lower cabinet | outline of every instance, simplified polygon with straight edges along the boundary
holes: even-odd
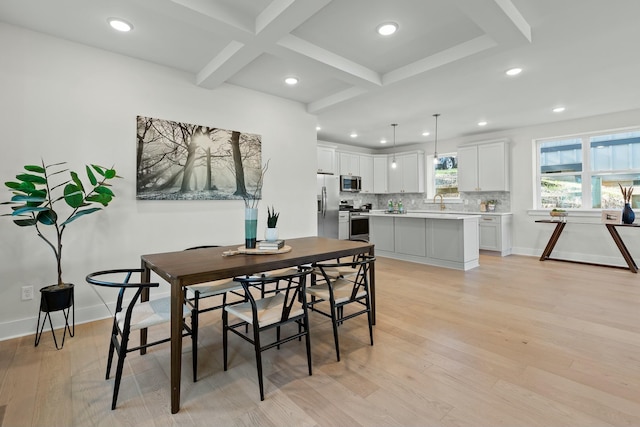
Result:
[[[395,252],[402,254],[419,256],[423,257],[426,256],[426,235],[425,231],[426,221],[425,219],[405,218],[395,218]]]
[[[494,251],[499,252],[501,256],[511,255],[512,251],[512,235],[511,231],[512,223],[512,215],[500,215],[482,214],[479,224],[479,233],[480,237],[479,246],[480,250]]]
[[[478,232],[478,216],[461,219],[449,219],[425,218],[397,215],[370,215],[370,240],[375,246],[375,253],[381,256],[408,261],[462,270],[466,270],[477,267],[479,263]]]

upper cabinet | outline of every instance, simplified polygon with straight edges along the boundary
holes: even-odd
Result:
[[[489,142],[462,146],[458,147],[458,187],[460,192],[489,191],[509,191],[509,143],[505,140]]]
[[[387,155],[373,155],[373,192],[377,194],[381,194],[388,193],[388,172],[389,164],[387,159]]]
[[[356,153],[339,152],[339,161],[340,165],[339,167],[340,175],[345,175],[360,176],[360,155]]]
[[[424,153],[420,151],[415,152],[399,153],[394,156],[397,164],[396,168],[391,167],[394,157],[393,155],[388,155],[388,193],[420,193],[424,192]]]
[[[336,174],[335,157],[335,148],[333,148],[317,145],[317,172],[325,174]]]
[[[359,175],[361,178],[361,193],[374,193],[374,159],[371,155],[367,155],[361,154],[359,157]]]

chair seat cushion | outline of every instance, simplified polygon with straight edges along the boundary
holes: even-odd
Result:
[[[349,276],[354,275],[358,272],[358,268],[353,268],[349,266],[345,266],[341,267],[326,267],[322,269],[329,278],[330,279],[335,280],[341,277],[345,277]],[[315,267],[312,274],[323,276],[320,268]]]
[[[169,322],[171,317],[170,308],[170,298],[166,297],[146,302],[138,303],[134,307],[132,315],[130,328],[132,331],[149,327],[159,324]],[[119,329],[123,331],[124,327],[126,307],[123,311],[116,313],[116,319]],[[183,306],[183,318],[191,314],[190,310],[185,306]]]
[[[276,295],[256,300],[256,305],[258,322],[258,326],[261,328],[281,321],[283,306],[285,299],[283,294],[276,294]],[[250,302],[246,302],[229,306],[224,306],[226,311],[253,325],[252,307]],[[292,307],[288,318],[293,318],[305,314],[301,304],[296,302]]]
[[[338,279],[332,283],[335,301],[335,303],[340,303],[348,301],[351,299],[351,295],[354,287],[354,283],[344,279]],[[330,293],[328,284],[324,283],[307,288],[306,293],[321,299],[328,301],[330,300]],[[368,293],[362,288],[356,293],[356,298],[363,297]]]
[[[242,286],[237,282],[233,281],[233,279],[224,279],[220,280],[196,284],[185,287],[190,291],[194,292],[199,291],[200,293],[200,297],[203,298],[211,296],[218,295],[234,290],[242,289]]]

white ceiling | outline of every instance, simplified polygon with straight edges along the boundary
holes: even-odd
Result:
[[[194,85],[213,90],[224,82],[304,103],[308,112],[318,117],[318,139],[374,148],[384,147],[378,142],[382,137],[393,143],[391,123],[397,123],[396,144],[433,141],[434,113],[439,113],[438,138],[443,139],[640,108],[640,58],[637,51],[640,40],[640,1],[632,0],[111,0],[0,0],[0,21],[192,73]],[[120,17],[134,24],[134,30],[127,34],[114,32],[106,23],[107,17]],[[399,31],[391,37],[380,37],[374,29],[385,20],[399,23]],[[282,80],[292,74],[301,80],[296,87],[287,87]],[[506,77],[505,70],[517,66],[524,70],[518,77]],[[567,108],[561,115],[550,111],[559,104]],[[476,125],[481,119],[489,123],[483,129]],[[359,133],[356,139],[348,137],[352,131]],[[420,136],[424,130],[432,132],[429,137]]]

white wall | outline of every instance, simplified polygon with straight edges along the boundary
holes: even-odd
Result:
[[[196,88],[191,75],[0,23],[0,121],[1,137],[0,182],[11,180],[26,163],[38,163],[42,157],[48,163],[67,161],[71,170],[83,169],[86,162],[114,166],[123,178],[112,185],[117,198],[106,210],[80,219],[68,227],[64,240],[63,278],[76,285],[76,314],[78,323],[107,315],[99,299],[83,279],[87,273],[102,269],[139,266],[141,254],[177,250],[200,244],[243,244],[243,201],[135,201],[136,116],[141,115],[262,134],[263,160],[271,159],[263,190],[258,227],[260,235],[266,226],[266,207],[272,205],[280,212],[279,235],[285,239],[316,234],[315,195],[316,142],[315,117],[307,114],[301,104],[228,85],[212,90]],[[9,218],[0,218],[0,339],[34,332],[38,312],[39,288],[56,282],[55,260],[51,251],[36,237],[35,230],[18,228]],[[20,302],[21,286],[34,285],[36,299]],[[2,190],[0,201],[10,200],[10,192]],[[0,206],[0,213],[11,212],[7,206]],[[102,293],[110,301],[112,294]]]

